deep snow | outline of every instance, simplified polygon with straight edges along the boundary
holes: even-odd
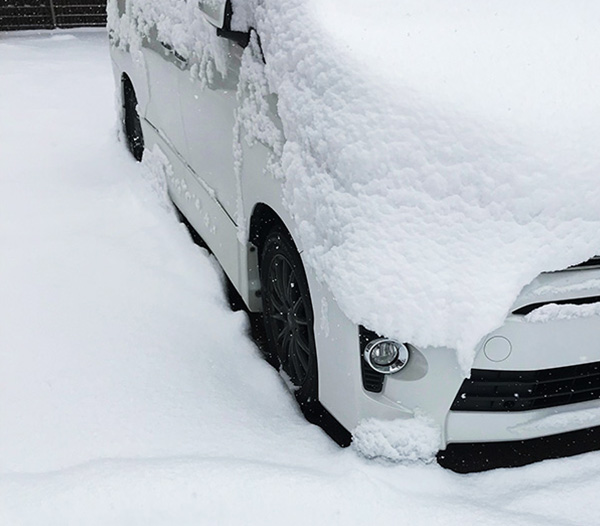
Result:
[[[106,33],[85,31],[0,35],[0,445],[0,525],[133,524],[362,524],[579,526],[596,524],[600,508],[600,453],[477,475],[459,476],[431,464],[393,465],[364,460],[351,449],[339,450],[319,429],[304,422],[278,374],[263,362],[246,333],[246,315],[228,310],[219,271],[205,252],[194,245],[167,205],[152,174],[133,162],[117,139],[113,90]]]

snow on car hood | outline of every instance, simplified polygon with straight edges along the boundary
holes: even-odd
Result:
[[[600,250],[600,157],[599,37],[600,5],[584,1],[507,1],[376,0],[369,2],[330,0],[264,0],[257,23],[266,59],[266,70],[272,91],[277,92],[286,140],[283,155],[287,204],[296,220],[305,257],[329,287],[349,318],[380,333],[422,346],[444,346],[457,349],[463,370],[469,370],[478,341],[501,324],[521,289],[540,272],[559,269],[586,259]]]
[[[341,53],[351,58],[373,81],[401,91],[412,90],[422,99],[447,110],[458,110],[498,131],[543,148],[549,140],[555,140],[563,145],[596,145],[600,98],[597,94],[598,77],[596,65],[600,62],[599,38],[595,29],[600,21],[600,7],[592,1],[530,0],[524,2],[489,0],[482,2],[467,0],[444,2],[438,0],[368,1],[345,0],[343,10],[339,0],[313,0],[310,4],[311,14]]]
[[[280,164],[286,205],[296,223],[292,226],[307,263],[328,286],[347,317],[379,333],[418,345],[456,348],[463,371],[469,370],[478,341],[501,324],[522,287],[543,271],[561,269],[600,252],[600,98],[596,92],[600,82],[600,5],[592,1],[541,0],[515,1],[370,0],[233,0],[233,29],[257,28],[265,60],[251,60],[252,44],[245,53],[245,64],[261,70],[270,91],[276,94],[285,139]],[[225,54],[211,31],[199,24],[195,0],[133,0],[129,13],[139,12],[159,21],[160,38],[170,38],[186,57],[190,52],[212,56],[217,71],[222,71]],[[243,110],[241,118],[252,121],[252,114]]]

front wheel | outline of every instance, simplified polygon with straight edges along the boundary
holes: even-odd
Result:
[[[276,357],[282,370],[289,378],[294,390],[297,401],[306,415],[318,402],[318,379],[317,358],[313,326],[314,318],[307,278],[299,255],[289,235],[280,229],[274,229],[267,237],[263,247],[261,259],[261,282],[263,294],[263,308],[268,350],[272,357]]]

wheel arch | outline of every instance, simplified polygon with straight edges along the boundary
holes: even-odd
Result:
[[[261,202],[255,205],[250,218],[249,239],[250,243],[257,247],[260,253],[265,240],[269,232],[275,227],[279,227],[294,241],[292,236],[290,230],[277,212],[267,204]]]
[[[350,377],[346,377],[347,367],[342,373],[339,369],[339,354],[324,351],[334,341],[334,349],[339,350],[341,342],[348,341],[347,349],[352,349],[354,345],[358,354],[358,339],[351,330],[343,330],[343,325],[336,324],[331,330],[335,332],[342,331],[342,338],[338,339],[334,336],[320,341],[324,345],[320,353],[317,335],[317,318],[323,315],[319,309],[315,309],[315,299],[320,306],[320,299],[323,293],[318,285],[315,289],[311,288],[310,292],[313,315],[313,335],[316,344],[318,385],[316,389],[317,399],[310,403],[300,404],[301,409],[307,420],[319,426],[340,446],[348,446],[351,442],[351,434],[336,418],[321,401],[324,393],[326,402],[331,401],[331,405],[337,413],[338,405],[347,406],[349,400],[345,397],[340,397],[336,390],[329,388],[323,389],[322,382],[336,382],[340,375],[344,375],[343,382],[352,382]],[[302,260],[302,254],[282,217],[274,209],[264,202],[259,202],[254,207],[251,213],[248,240],[248,246],[254,247],[255,263],[255,273],[259,275],[259,263],[262,253],[262,248],[270,231],[275,227],[280,228],[289,238]],[[351,403],[350,411],[351,419],[345,419],[355,425],[356,421],[355,415],[356,407]],[[343,353],[347,358],[344,363],[354,364],[358,360],[350,353]],[[310,270],[303,264],[303,268],[310,288]],[[328,396],[332,391],[336,393],[334,397]],[[354,388],[356,384],[352,383],[350,387]]]
[[[247,250],[247,288],[248,292],[246,304],[252,312],[261,312],[262,308],[260,276],[260,264],[263,246],[269,232],[276,227],[280,228],[289,238],[297,249],[297,246],[291,233],[285,222],[277,212],[270,206],[263,202],[259,202],[254,205],[249,222]]]

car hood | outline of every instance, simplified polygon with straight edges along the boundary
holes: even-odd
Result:
[[[271,92],[276,93],[285,137],[281,166],[285,196],[306,261],[327,285],[349,318],[380,333],[419,345],[458,348],[460,364],[467,373],[480,338],[501,325],[522,288],[543,271],[556,270],[588,259],[600,250],[600,154],[600,100],[595,89],[599,85],[600,5],[587,1],[533,1],[526,2],[414,0],[361,2],[354,0],[290,0],[286,3],[264,0],[256,21],[266,62],[265,75]]]

